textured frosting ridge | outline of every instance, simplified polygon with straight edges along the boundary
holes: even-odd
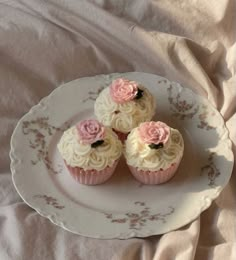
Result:
[[[156,171],[162,169],[164,170],[168,168],[174,163],[178,162],[182,157],[184,149],[184,144],[182,136],[178,130],[170,128],[170,136],[167,142],[163,148],[157,149],[151,149],[149,144],[145,143],[141,140],[140,135],[137,127],[131,131],[125,143],[125,152],[124,152],[127,162],[127,164],[131,166],[136,167],[140,170],[145,170]]]
[[[77,130],[75,126],[74,126],[64,132],[58,144],[58,149],[61,155],[68,165],[74,167],[80,167],[86,170],[94,169],[99,171],[103,169],[108,166],[112,166],[115,161],[121,156],[122,152],[122,145],[115,133],[110,129],[106,127],[105,128],[104,142],[100,145],[95,148],[91,147],[91,145],[82,143],[78,138]]]
[[[110,89],[106,88],[101,92],[95,102],[94,111],[97,118],[103,125],[113,128],[118,131],[125,133],[129,133],[132,129],[136,127],[142,122],[151,120],[155,113],[156,103],[154,98],[148,90],[139,84],[138,88],[143,91],[143,95],[141,98],[128,101],[124,103],[116,103],[112,98],[110,94]]]

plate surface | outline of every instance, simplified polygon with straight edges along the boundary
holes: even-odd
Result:
[[[48,218],[54,223],[72,232],[89,237],[106,239],[111,238],[117,238],[124,239],[132,237],[142,237],[169,232],[183,226],[198,217],[203,210],[207,209],[227,183],[231,175],[234,160],[228,133],[221,116],[217,110],[209,104],[207,100],[188,89],[159,76],[144,73],[132,72],[133,73],[102,75],[75,80],[61,86],[35,106],[20,120],[12,136],[10,157],[13,182],[19,194],[25,202],[43,216]],[[93,186],[86,186],[76,183],[68,173],[58,152],[56,146],[64,130],[83,118],[93,117],[93,109],[94,101],[102,89],[110,84],[113,79],[118,77],[123,77],[137,81],[148,87],[157,100],[157,109],[155,119],[165,122],[182,133],[185,144],[184,156],[177,173],[173,179],[165,184],[154,186],[142,185],[131,176],[123,158],[120,162],[113,177],[103,185]]]

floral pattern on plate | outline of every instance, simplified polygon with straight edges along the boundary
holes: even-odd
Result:
[[[22,130],[23,134],[29,136],[29,140],[28,138],[30,148],[31,148],[36,151],[36,159],[31,159],[32,166],[33,165],[35,165],[40,162],[43,162],[47,168],[49,170],[53,173],[58,173],[58,171],[57,171],[53,168],[51,160],[49,159],[49,155],[47,142],[46,138],[50,137],[58,131],[62,132],[69,128],[69,124],[66,122],[62,128],[56,127],[52,125],[49,124],[49,117],[39,117],[29,121],[23,121],[22,126]]]
[[[202,129],[209,130],[214,129],[214,127],[209,124],[209,122],[208,118],[214,116],[215,112],[209,110],[209,106],[208,106],[204,104],[200,104],[194,99],[187,100],[186,98],[182,97],[181,92],[174,91],[173,86],[170,82],[168,89],[167,87],[168,95],[168,100],[170,104],[170,108],[172,112],[172,116],[179,118],[181,120],[188,119],[192,119],[196,116],[198,120],[199,123],[198,123],[197,127]]]
[[[208,163],[201,168],[201,175],[207,175],[208,177],[209,183],[208,181],[208,186],[213,188],[216,187],[216,179],[219,177],[220,173],[219,169],[216,166],[214,162],[214,154],[216,153],[211,152],[208,158]]]
[[[131,212],[127,213],[121,217],[118,218],[113,216],[113,214],[105,213],[106,218],[110,220],[112,224],[113,223],[120,223],[118,224],[128,223],[129,229],[133,229],[138,230],[143,229],[141,228],[145,226],[146,222],[151,221],[155,222],[156,221],[161,221],[162,223],[166,223],[166,218],[172,214],[174,213],[174,209],[175,208],[171,207],[168,208],[168,212],[164,213],[158,213],[152,214],[150,208],[151,207],[147,207],[145,202],[141,202],[137,201],[138,202],[133,203],[142,207],[138,213],[134,212],[136,213]]]
[[[44,195],[34,195],[34,198],[39,198],[44,200],[47,205],[50,205],[57,209],[62,209],[66,207],[61,205],[60,205],[57,200],[57,199],[54,198],[50,196]]]

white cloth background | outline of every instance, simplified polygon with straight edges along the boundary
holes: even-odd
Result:
[[[236,137],[235,125],[236,117],[236,79],[235,75],[236,29],[235,25],[236,3],[232,0],[213,1],[195,0],[190,1],[178,0],[174,1],[134,0],[96,0],[92,1],[60,0],[0,0],[0,145],[0,260],[32,260],[36,259],[81,260],[87,259],[106,260],[135,260],[139,259],[146,260],[184,260],[197,259],[231,260],[236,259],[236,173],[235,169],[229,183],[215,202],[197,219],[185,227],[161,236],[155,236],[141,239],[135,238],[127,240],[100,240],[87,238],[72,234],[54,225],[48,220],[40,216],[23,202],[13,187],[9,164],[10,137],[17,122],[31,107],[63,82],[67,82],[80,77],[105,73],[135,71],[149,72],[169,78],[197,91],[208,98],[211,103],[221,112],[230,131],[235,151]]]

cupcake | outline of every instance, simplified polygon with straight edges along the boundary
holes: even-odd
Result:
[[[122,141],[124,141],[131,130],[136,127],[141,123],[146,121],[150,121],[154,115],[156,106],[154,97],[152,95],[148,90],[148,89],[134,81],[122,78],[119,78],[114,80],[110,86],[102,91],[97,98],[95,102],[94,111],[97,118],[103,125],[111,127],[117,134]]]
[[[96,120],[90,119],[92,120],[84,120],[64,132],[58,144],[58,149],[72,177],[81,184],[94,185],[103,183],[109,179],[114,172],[122,152],[122,144],[115,133],[109,128],[104,126]]]
[[[141,123],[138,127],[133,129],[129,135],[125,143],[125,157],[129,168],[134,177],[139,181],[145,184],[158,184],[166,182],[173,177],[179,165],[183,155],[184,148],[184,144],[182,136],[178,130],[170,127],[164,123],[159,121],[157,122],[152,121]]]

